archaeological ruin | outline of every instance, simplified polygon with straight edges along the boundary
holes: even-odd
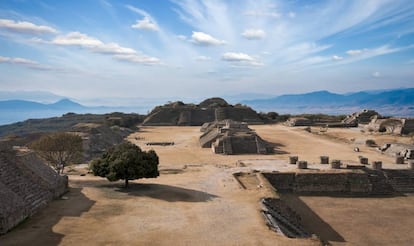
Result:
[[[201,126],[204,122],[221,121],[227,119],[231,119],[235,121],[239,121],[246,122],[250,124],[264,124],[263,120],[258,116],[257,112],[249,107],[241,105],[229,105],[224,99],[218,98],[209,98],[197,105],[193,104],[185,104],[179,101],[156,107],[149,114],[144,121],[142,125],[147,126]]]
[[[414,132],[414,119],[406,118],[386,118],[374,117],[369,123],[366,127],[368,131],[371,131],[385,133],[402,135],[406,135]]]
[[[291,117],[284,123],[288,126],[312,126],[314,123],[309,119],[302,117]]]
[[[393,157],[401,157],[404,159],[409,160],[413,160],[414,158],[414,145],[398,143],[387,143],[382,146],[377,148],[381,153],[386,154]]]
[[[46,206],[51,201],[59,197],[67,191],[68,185],[68,179],[57,174],[53,169],[48,166],[32,152],[23,152],[15,151],[9,146],[3,144],[0,148],[0,234],[4,234],[11,229]]]
[[[204,133],[200,136],[199,141],[202,148],[211,148],[214,153],[219,154],[263,154],[272,153],[273,149],[271,145],[262,139],[253,130],[248,127],[247,123],[230,120],[223,120],[225,121],[213,122],[204,124],[200,130]]]
[[[281,195],[285,193],[294,193],[302,195],[322,195],[367,197],[372,196],[390,196],[409,193],[414,193],[414,170],[410,169],[377,169],[373,163],[372,169],[358,166],[347,165],[347,169],[329,171],[325,170],[302,172],[298,170],[297,172],[264,172],[256,174],[265,179],[267,184],[271,186],[274,191]],[[278,233],[291,238],[306,238],[311,236],[307,229],[301,223],[301,215],[284,203],[283,199],[279,198],[264,198],[262,201],[262,213],[268,226]]]

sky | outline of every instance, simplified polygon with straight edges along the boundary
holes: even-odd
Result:
[[[0,0],[0,91],[46,91],[92,104],[94,101],[104,105],[105,99],[116,98],[128,105],[128,98],[203,98],[228,95],[271,95],[292,94],[323,90],[340,93],[368,90],[414,87],[414,1],[409,0],[253,0],[69,0]]]

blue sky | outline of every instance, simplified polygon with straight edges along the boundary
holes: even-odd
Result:
[[[275,95],[323,90],[328,90],[339,93],[356,91],[406,87],[414,87],[414,0],[337,0],[327,1],[273,0],[230,1],[170,0],[60,0],[1,0],[0,5],[0,91],[47,91],[93,104],[95,99],[102,103],[107,98],[195,98],[252,93]]]

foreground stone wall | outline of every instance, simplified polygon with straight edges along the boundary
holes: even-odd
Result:
[[[44,207],[52,200],[60,196],[66,192],[68,183],[67,177],[60,177],[54,170],[47,166],[33,153],[18,153],[14,152],[10,149],[0,149],[0,234],[4,234],[28,217],[29,217]]]
[[[372,189],[367,173],[356,171],[358,172],[336,173],[263,173],[263,175],[276,190],[281,191],[287,191],[301,193],[343,193],[358,194],[360,193],[365,194],[369,194]]]

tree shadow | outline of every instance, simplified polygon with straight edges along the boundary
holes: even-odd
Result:
[[[302,220],[303,226],[310,232],[318,236],[324,245],[330,245],[329,241],[336,242],[346,242],[344,238],[333,228],[320,217],[304,202],[300,199],[298,195],[290,193],[279,193],[281,199],[290,207],[297,213],[299,214]]]
[[[128,188],[120,187],[117,184],[115,191],[125,193],[131,196],[144,197],[148,197],[156,199],[163,200],[169,202],[206,202],[218,197],[218,196],[205,192],[174,186],[169,185],[159,184],[130,183]],[[103,187],[110,187],[109,185],[103,185]]]
[[[61,199],[55,200],[49,203],[48,206],[41,210],[37,213],[23,222],[8,233],[0,237],[0,245],[4,246],[9,245],[59,245],[65,235],[53,231],[53,227],[64,217],[80,217],[83,213],[88,212],[95,203],[95,201],[88,198],[81,192],[83,188],[76,188],[70,187],[68,193],[64,194],[65,200]]]
[[[273,153],[271,154],[289,154],[291,153],[284,150],[280,149],[286,146],[285,145],[280,143],[276,143],[268,141],[265,141],[267,145],[273,148]]]

